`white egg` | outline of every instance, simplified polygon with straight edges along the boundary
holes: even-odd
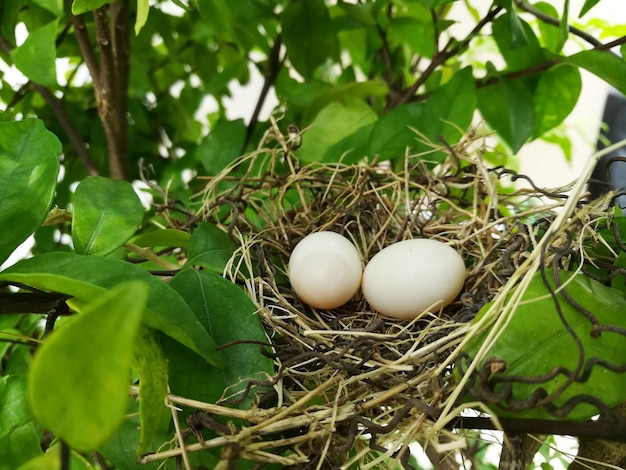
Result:
[[[451,247],[439,241],[427,239],[413,239],[399,242],[384,248],[371,259],[364,270],[361,287],[363,295],[371,307],[383,315],[404,320],[411,320],[430,307],[433,312],[448,304],[459,294],[465,281],[466,271],[462,257]]]
[[[292,287],[301,300],[314,308],[331,309],[342,305],[351,299],[359,289],[362,275],[362,261],[359,253],[353,244],[346,238],[334,232],[322,231],[308,235],[297,244],[289,258],[288,274]]]

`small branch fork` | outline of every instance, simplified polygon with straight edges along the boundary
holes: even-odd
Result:
[[[71,15],[77,41],[84,59],[93,81],[98,111],[104,127],[108,142],[110,177],[120,179],[127,179],[129,161],[128,152],[127,105],[130,62],[130,12],[128,2],[124,0],[118,0],[93,11],[95,25],[97,49],[99,54],[95,52],[88,34],[84,17]],[[71,5],[74,0],[69,0]]]

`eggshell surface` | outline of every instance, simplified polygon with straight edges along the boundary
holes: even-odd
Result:
[[[404,320],[411,320],[427,309],[435,312],[440,308],[448,304],[459,294],[465,281],[466,271],[462,257],[451,247],[436,240],[424,239],[413,239],[399,242],[384,248],[371,259],[364,270],[361,287],[363,295],[371,307],[383,315]]]
[[[339,307],[351,299],[359,289],[363,270],[360,254],[353,244],[346,238],[334,232],[322,231],[308,235],[297,244],[290,256],[288,267],[288,274],[292,288],[302,301],[314,308],[329,309]]]

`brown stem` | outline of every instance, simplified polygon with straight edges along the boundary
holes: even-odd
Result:
[[[89,37],[84,19],[80,16],[71,15],[72,22],[74,27],[74,33],[82,55],[86,65],[90,73],[95,88],[100,87],[99,78],[100,74],[99,69],[99,65]],[[70,0],[70,8],[71,6],[72,0]]]
[[[127,0],[117,0],[117,1],[99,8],[93,12],[99,56],[99,61],[94,52],[82,17],[72,16],[76,38],[93,81],[98,110],[107,138],[109,157],[110,177],[118,179],[128,179],[128,148],[127,103],[128,93],[130,50],[130,12]]]
[[[49,108],[50,108],[64,130],[71,144],[87,172],[91,176],[97,176],[99,172],[87,149],[87,147],[74,123],[70,118],[65,109],[61,100],[56,97],[49,89],[41,85],[33,84],[34,87],[46,102]]]
[[[246,135],[243,147],[241,153],[243,154],[249,143],[253,132],[258,122],[259,115],[270,89],[273,85],[277,78],[283,63],[283,60],[280,56],[280,52],[282,45],[282,36],[279,34],[273,44],[268,57],[268,64],[264,74],[264,83],[249,123],[246,130]]]

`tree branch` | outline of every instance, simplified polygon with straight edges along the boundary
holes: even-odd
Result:
[[[544,23],[559,27],[561,21],[557,18],[546,14],[535,8],[524,0],[515,0],[515,4],[522,10],[531,14]],[[603,46],[603,44],[597,39],[591,35],[573,26],[568,24],[568,31],[584,40],[596,48]]]
[[[98,110],[107,137],[110,177],[118,179],[128,179],[128,124],[127,119],[130,52],[130,12],[127,0],[119,0],[98,8],[93,13],[96,35],[96,41],[99,52],[99,61],[96,57],[82,17],[72,15],[75,32],[83,57],[92,77]]]
[[[76,16],[71,13],[71,18],[74,29],[74,34],[77,40],[78,45],[86,65],[91,75],[94,87],[98,87],[100,74],[99,65],[92,47],[90,38],[89,37],[84,20],[81,16]],[[69,0],[70,8],[74,0]]]
[[[386,112],[400,105],[411,101],[417,91],[427,80],[435,70],[468,46],[470,41],[476,36],[485,25],[492,21],[502,9],[502,7],[496,7],[489,11],[485,17],[481,19],[464,40],[455,43],[452,39],[444,46],[443,50],[435,54],[431,62],[412,86],[407,89],[395,98],[390,101],[386,108]]]
[[[264,74],[264,83],[249,123],[246,130],[246,134],[241,153],[244,153],[250,141],[253,132],[258,122],[259,115],[264,104],[270,89],[274,84],[282,66],[283,60],[280,56],[280,51],[282,47],[282,38],[280,33],[276,38],[269,54],[267,67]]]
[[[87,172],[91,176],[98,176],[99,172],[78,130],[64,108],[62,101],[57,98],[49,89],[41,85],[33,84],[34,87],[46,102],[64,130],[71,144]]]

